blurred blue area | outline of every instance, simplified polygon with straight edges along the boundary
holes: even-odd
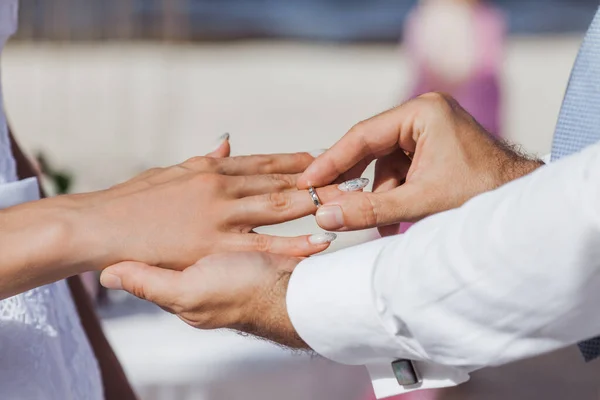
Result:
[[[418,1],[414,0],[313,0],[291,1],[269,0],[189,0],[187,9],[182,12],[189,12],[196,28],[226,33],[237,29],[241,32],[250,30],[262,35],[337,40],[395,40],[400,36],[403,23],[408,13]],[[585,30],[599,4],[598,0],[498,0],[493,2],[501,7],[509,16],[511,31],[521,33],[538,33],[576,31]],[[145,11],[149,11],[148,5],[157,1],[138,0],[139,3],[146,3]],[[157,8],[152,12],[160,12]]]
[[[129,7],[131,21],[136,25],[135,33],[139,37],[159,37],[162,18],[168,12],[181,23],[185,22],[185,37],[192,39],[224,39],[254,37],[267,37],[339,41],[397,40],[401,34],[403,22],[416,0],[191,0],[22,0],[23,23],[31,25],[43,37],[48,15],[68,14],[70,29],[73,37],[88,37],[91,32],[109,39],[112,35],[111,26],[118,20],[125,4]],[[599,4],[598,0],[495,0],[496,4],[506,11],[512,33],[523,33],[579,32],[585,30]]]

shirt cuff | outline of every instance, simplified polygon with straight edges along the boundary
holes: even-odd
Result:
[[[418,385],[408,387],[402,386],[398,382],[389,362],[388,363],[366,365],[372,383],[375,395],[379,399],[395,396],[418,390],[435,389],[457,386],[468,381],[470,377],[468,373],[460,369],[426,362],[415,361],[414,365],[416,369],[420,374],[422,378],[422,382]]]
[[[551,161],[552,154],[550,153],[548,154],[547,154],[542,157],[541,156],[541,161],[545,164],[549,164]]]
[[[40,199],[40,191],[37,179],[35,177],[5,184],[0,184],[0,209],[3,209],[21,204],[26,202],[38,200]]]
[[[287,309],[293,325],[300,337],[317,353],[336,362],[352,365],[367,365],[378,398],[388,397],[416,390],[454,386],[469,380],[469,375],[465,370],[423,362],[416,362],[415,365],[423,380],[421,384],[413,386],[401,386],[396,380],[391,363],[399,359],[423,360],[422,354],[411,346],[408,340],[395,337],[386,330],[381,321],[373,293],[373,274],[376,261],[387,244],[402,240],[403,236],[395,236],[353,247],[337,252],[304,260],[295,269],[289,282],[287,298]]]

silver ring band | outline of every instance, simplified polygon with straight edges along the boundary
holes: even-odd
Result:
[[[314,204],[318,209],[322,204],[318,196],[314,187],[310,187],[308,190],[309,193]]]

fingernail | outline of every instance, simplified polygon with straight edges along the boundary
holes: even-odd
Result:
[[[354,179],[344,182],[338,186],[338,189],[344,192],[352,192],[361,190],[365,188],[369,183],[369,179],[365,178],[356,178],[358,179]]]
[[[319,225],[323,228],[329,230],[335,230],[340,228],[344,226],[344,221],[343,212],[340,206],[334,205],[328,206],[324,205],[319,208],[316,214],[316,218]]]
[[[325,243],[330,243],[337,239],[337,235],[334,233],[326,232],[328,233],[322,233],[313,235],[308,238],[309,243],[316,245],[327,244]]]
[[[105,288],[113,290],[122,290],[122,284],[121,280],[118,276],[111,274],[107,273],[103,273],[100,278],[100,282]]]
[[[222,135],[214,142],[216,143],[212,151],[215,151],[220,148],[222,144],[226,141],[230,139],[230,134],[228,133],[226,133]]]
[[[327,151],[327,149],[318,149],[320,150],[315,150],[308,153],[312,156],[312,157],[317,158],[321,155]]]

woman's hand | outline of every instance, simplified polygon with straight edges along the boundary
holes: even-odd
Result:
[[[306,153],[281,155],[266,155],[226,158],[196,157],[173,167],[152,169],[129,181],[102,192],[55,199],[77,211],[74,223],[86,245],[78,246],[88,252],[91,247],[98,253],[94,255],[97,269],[123,260],[135,260],[167,268],[181,269],[210,254],[228,251],[261,251],[303,257],[325,250],[334,238],[331,234],[285,238],[252,233],[254,228],[289,221],[314,213],[316,209],[307,190],[296,190],[296,182],[299,175],[314,158]],[[336,185],[319,189],[318,193],[322,201],[328,201],[343,194]]]
[[[296,189],[298,175],[315,159],[307,153],[226,158],[229,144],[222,143],[210,157],[197,157],[175,166],[150,170],[129,181],[103,191],[84,194],[68,195],[26,203],[0,211],[0,252],[3,256],[0,265],[0,299],[89,270],[98,270],[121,261],[134,260],[166,268],[181,269],[210,254],[228,251],[259,251],[303,257],[325,250],[336,237],[330,233],[288,238],[256,234],[254,228],[288,221],[314,213],[316,208],[308,192]],[[37,188],[34,181],[15,182],[7,189],[24,199],[33,199]],[[342,194],[336,185],[320,189],[318,194],[324,202]]]
[[[318,224],[325,229],[338,231],[360,229],[378,226],[382,233],[398,231],[394,225],[400,222],[413,222],[435,213],[458,207],[474,196],[496,188],[509,181],[527,174],[542,165],[540,161],[528,159],[495,140],[453,99],[446,95],[434,93],[422,96],[401,106],[359,123],[329,150],[317,158],[299,178],[298,187],[302,189],[312,186],[319,187],[333,182],[342,174],[358,177],[373,160],[377,159],[373,193],[352,194],[325,203],[316,214]],[[382,228],[392,225],[390,230]]]

